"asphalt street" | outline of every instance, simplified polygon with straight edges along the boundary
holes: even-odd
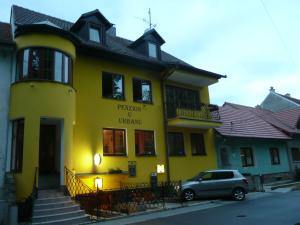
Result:
[[[219,207],[172,216],[168,217],[150,220],[145,222],[135,223],[131,225],[295,225],[300,222],[300,191],[293,191],[286,193],[277,193],[271,196],[259,199],[245,201],[234,204],[230,204]]]

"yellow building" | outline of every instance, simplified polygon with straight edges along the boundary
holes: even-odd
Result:
[[[162,51],[161,46],[165,42],[153,28],[133,42],[116,36],[115,27],[97,10],[84,14],[74,23],[68,22],[28,10],[17,6],[12,6],[12,21],[17,53],[15,80],[11,86],[10,113],[12,139],[11,146],[10,170],[15,172],[18,200],[31,194],[35,173],[38,181],[39,189],[56,187],[65,185],[65,167],[93,189],[95,177],[102,178],[103,189],[119,188],[121,182],[150,182],[150,176],[157,176],[158,181],[187,179],[202,170],[217,168],[216,157],[212,128],[221,126],[217,106],[210,105],[208,86],[217,82],[223,76],[196,68]]]

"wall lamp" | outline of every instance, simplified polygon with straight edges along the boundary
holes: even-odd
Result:
[[[101,164],[102,158],[101,160],[101,155],[98,153],[94,155],[94,164],[95,166],[99,166]]]

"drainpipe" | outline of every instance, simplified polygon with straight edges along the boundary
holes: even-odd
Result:
[[[163,110],[164,126],[165,142],[165,146],[166,152],[165,150],[166,162],[167,180],[169,183],[170,181],[170,167],[169,156],[168,137],[168,125],[167,108],[166,97],[165,86],[165,82],[172,73],[176,70],[177,66],[171,68],[167,68],[163,73],[163,76],[161,80],[161,89],[163,106]]]

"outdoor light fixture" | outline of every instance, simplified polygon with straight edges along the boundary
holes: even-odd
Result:
[[[98,166],[101,164],[101,155],[98,153],[94,155],[94,163],[97,167]]]
[[[157,172],[158,174],[165,173],[165,171],[164,164],[157,164]]]
[[[103,186],[103,179],[98,177],[95,179],[95,186],[97,189],[101,189]]]

